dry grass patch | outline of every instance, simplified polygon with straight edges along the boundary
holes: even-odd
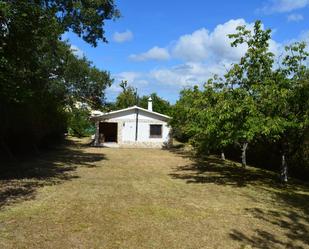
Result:
[[[123,149],[91,148],[86,145],[86,140],[75,140],[69,145],[44,155],[40,159],[18,165],[7,165],[6,170],[2,170],[0,196],[1,200],[0,219],[0,248],[159,248],[177,249],[188,248],[308,248],[309,240],[309,188],[303,184],[296,182],[284,188],[277,183],[276,174],[252,168],[243,169],[229,162],[223,162],[215,158],[208,158],[200,161],[191,159],[182,153],[150,149]]]

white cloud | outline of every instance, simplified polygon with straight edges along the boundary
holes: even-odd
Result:
[[[128,57],[131,59],[137,61],[155,60],[168,60],[170,57],[169,53],[166,48],[162,48],[155,46],[147,51],[147,52],[139,54],[133,54]]]
[[[303,8],[309,5],[309,0],[268,0],[261,9],[258,9],[259,12],[262,12],[266,14],[290,12],[294,10]]]
[[[185,63],[176,66],[163,68],[157,68],[141,74],[134,72],[124,72],[117,75],[117,79],[122,80],[128,80],[129,83],[142,86],[140,81],[144,81],[167,86],[173,86],[178,90],[184,87],[196,85],[200,85],[206,81],[215,74],[219,75],[223,75],[232,64],[238,61],[243,56],[247,49],[247,45],[240,45],[237,47],[231,47],[232,40],[228,38],[228,34],[236,33],[236,28],[241,25],[246,25],[247,28],[252,31],[255,23],[248,23],[243,19],[233,19],[216,26],[211,32],[205,28],[198,29],[190,34],[186,34],[182,36],[175,42],[171,44],[169,48],[171,52],[164,48],[154,47],[144,53],[130,56],[131,60],[144,61],[151,59],[161,60],[170,58],[170,53],[173,58],[181,58]],[[270,51],[277,56],[282,52],[282,45],[270,39]]]
[[[179,58],[180,58],[191,61],[200,61],[205,59],[209,56],[208,55],[207,45],[209,41],[209,31],[204,28],[203,28],[193,32],[192,34],[187,34],[180,37],[175,46],[173,50],[173,55]]]
[[[141,76],[141,73],[129,71],[124,71],[126,72],[122,72],[114,76],[116,76],[116,81],[117,79],[120,83],[120,81],[125,80],[129,82],[127,83],[131,83],[133,82]]]
[[[119,84],[122,81],[128,81],[128,84],[134,86],[134,87],[143,86],[148,84],[148,82],[149,81],[145,80],[145,76],[143,73],[131,71],[125,71],[114,75],[115,80],[115,84]]]
[[[254,23],[246,23],[244,19],[239,19],[233,20],[233,19],[223,24],[217,25],[213,32],[210,35],[210,42],[209,47],[212,52],[216,58],[222,58],[227,59],[232,61],[239,60],[241,56],[243,56],[247,48],[247,46],[243,44],[236,47],[231,47],[232,40],[227,36],[230,34],[236,33],[236,27],[246,25],[249,30],[253,30]]]
[[[291,14],[287,16],[287,20],[290,22],[296,22],[300,21],[304,19],[302,15],[300,14]]]
[[[109,99],[116,99],[117,95],[122,92],[122,88],[119,85],[121,81],[127,81],[129,85],[138,88],[138,91],[143,89],[144,88],[148,85],[147,76],[146,74],[139,72],[129,71],[125,71],[111,76],[114,78],[114,82],[110,87],[106,89],[106,96],[109,96]]]
[[[173,49],[173,55],[186,61],[191,61],[200,62],[209,59],[218,61],[228,59],[232,61],[237,60],[243,55],[246,50],[246,45],[240,45],[237,47],[231,47],[232,40],[228,38],[228,34],[236,33],[236,29],[238,26],[245,25],[250,29],[254,28],[253,27],[253,23],[250,24],[246,23],[244,19],[239,19],[233,20],[233,19],[225,23],[219,25],[211,32],[204,28],[195,31],[191,34],[187,34],[180,37],[176,43]]]
[[[236,33],[236,27],[245,25],[249,30],[253,31],[254,23],[248,23],[243,19],[233,19],[216,26],[212,32],[204,28],[195,31],[191,34],[187,34],[180,37],[176,42],[173,49],[172,49],[174,57],[183,59],[186,62],[206,62],[209,64],[230,64],[238,61],[245,53],[247,49],[247,44],[241,44],[236,47],[231,47],[232,40],[227,36],[230,34]],[[271,39],[269,43],[270,51],[278,56],[281,44]],[[263,25],[261,29],[265,29]]]
[[[133,33],[129,30],[127,30],[123,32],[115,32],[113,35],[113,40],[116,42],[121,43],[129,41],[133,39]]]
[[[80,58],[84,57],[85,54],[84,53],[80,48],[75,45],[70,45],[70,48],[73,54],[78,57]]]
[[[213,41],[209,47],[209,52],[212,57],[208,57],[203,61],[188,61],[183,64],[175,66],[170,68],[156,69],[152,70],[149,74],[150,79],[159,83],[162,85],[173,85],[178,91],[183,87],[188,87],[196,85],[201,85],[207,81],[207,80],[215,75],[223,76],[229,70],[233,63],[237,62],[240,58],[246,51],[246,47],[242,46],[232,52],[228,51],[228,46],[229,42],[224,42],[223,36],[219,36],[221,27],[218,26],[218,30],[214,33],[219,35],[214,35],[211,38]],[[276,59],[282,53],[284,48],[282,44],[278,43],[273,40],[270,40],[269,45],[269,50],[274,54]],[[220,37],[222,39],[220,42]]]
[[[181,64],[172,66],[160,67],[144,72],[122,72],[114,75],[115,83],[111,90],[118,93],[122,90],[117,86],[121,80],[127,80],[130,85],[137,87],[140,94],[142,95],[146,92],[150,92],[155,91],[160,93],[167,93],[177,97],[180,90],[185,87],[190,87],[194,85],[201,85],[215,74],[221,76],[226,73],[233,63],[237,62],[246,51],[247,47],[243,45],[233,48],[230,46],[231,40],[226,36],[236,32],[236,27],[240,25],[246,25],[249,30],[253,30],[254,23],[248,23],[243,19],[231,20],[216,26],[212,31],[205,28],[198,29],[190,34],[186,34],[180,37],[173,43],[163,49],[169,57],[174,58],[179,58],[183,60]],[[144,61],[150,59],[166,58],[161,56],[149,51],[160,51],[160,47],[155,47],[142,54],[130,56],[131,59]],[[284,45],[291,42],[286,41],[279,43],[274,40],[270,40],[269,45],[269,50],[275,54],[276,59],[284,52]],[[305,40],[309,42],[309,31],[305,31],[294,41]]]
[[[187,87],[195,85],[200,85],[205,82],[209,78],[215,74],[222,75],[225,71],[224,64],[215,64],[209,65],[201,63],[195,62],[189,62],[184,64],[175,66],[171,68],[159,69],[152,70],[149,75],[152,79],[161,84],[166,85],[172,85],[179,89],[179,88],[183,87]]]

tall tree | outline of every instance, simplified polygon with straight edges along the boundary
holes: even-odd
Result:
[[[122,91],[117,97],[115,105],[117,109],[121,109],[129,107],[138,104],[138,100],[139,98],[137,93],[137,89],[131,86],[129,86],[127,81],[123,81],[120,84],[121,89],[122,87]]]
[[[73,95],[97,101],[101,91],[110,83],[109,75],[105,72],[100,72],[85,61],[78,60],[77,64],[84,69],[83,81],[78,81],[73,84],[69,83],[69,68],[75,59],[72,57],[72,53],[66,44],[60,42],[61,35],[66,31],[71,30],[80,36],[91,45],[96,46],[98,41],[105,41],[103,21],[120,16],[113,0],[107,1],[103,0],[95,1],[80,0],[62,1],[57,0],[47,1],[30,1],[22,0],[20,1],[0,1],[0,8],[0,114],[3,120],[0,125],[0,146],[7,151],[9,147],[15,147],[19,144],[14,141],[29,141],[36,145],[45,139],[43,137],[60,135],[66,127],[65,107],[68,99],[74,91]]]
[[[111,86],[113,80],[111,77],[109,72],[100,70],[93,66],[92,62],[88,61],[85,57],[81,58],[77,57],[68,49],[63,62],[63,70],[61,71],[59,76],[61,81],[63,83],[66,90],[67,101],[71,104],[77,101],[85,102],[93,108],[98,109],[102,106],[102,102],[104,98],[104,92],[107,87]]]
[[[151,93],[148,97],[148,95],[144,96],[139,99],[139,106],[143,107],[143,108],[147,109],[148,105],[148,101],[149,97],[152,99],[153,107],[153,111],[167,115],[170,115],[171,111],[171,106],[169,102],[160,97],[155,93]]]
[[[308,59],[309,54],[305,49],[305,42],[298,43],[287,46],[286,51],[287,53],[282,62],[282,66],[274,72],[273,78],[264,88],[262,103],[264,108],[263,111],[267,116],[267,132],[268,139],[278,142],[281,155],[281,178],[283,182],[287,182],[288,178],[288,159],[292,157],[301,147],[305,143],[306,133],[308,133],[309,121],[309,89],[308,70],[305,65],[305,61]]]
[[[238,64],[233,65],[232,69],[226,74],[226,81],[233,88],[236,83],[237,87],[234,91],[241,95],[236,97],[236,101],[240,101],[237,106],[240,110],[238,131],[238,136],[237,140],[242,144],[241,148],[242,152],[242,164],[246,166],[246,152],[249,143],[256,141],[262,133],[264,129],[264,115],[260,111],[259,103],[260,101],[260,89],[262,89],[272,76],[273,59],[274,54],[269,51],[269,44],[271,36],[271,30],[269,29],[263,30],[261,21],[256,21],[252,31],[244,26],[237,27],[237,33],[229,35],[229,38],[233,39],[232,47],[235,47],[241,44],[245,44],[247,47],[247,51]]]
[[[216,76],[207,81],[202,90],[196,87],[182,91],[180,97],[175,106],[171,123],[179,138],[185,137],[193,144],[195,148],[205,153],[219,151],[224,152],[225,148],[231,145],[240,146],[242,151],[242,164],[246,166],[246,151],[249,144],[257,143],[261,145],[268,144],[274,149],[278,147],[282,158],[281,173],[282,182],[287,182],[288,162],[296,155],[306,155],[306,143],[308,147],[309,121],[309,72],[306,62],[309,56],[304,42],[296,43],[286,47],[286,52],[279,68],[275,69],[274,64],[274,56],[269,50],[271,30],[264,30],[260,21],[257,21],[252,30],[242,26],[238,27],[236,33],[228,36],[233,39],[232,46],[243,44],[247,46],[246,52],[239,62],[231,66],[230,70],[222,77]]]
[[[177,139],[183,142],[186,142],[194,137],[196,126],[194,125],[196,120],[195,116],[202,107],[197,105],[196,101],[201,99],[201,93],[197,86],[192,89],[183,89],[180,93],[180,97],[172,109],[172,119],[170,122],[173,128],[173,136]]]

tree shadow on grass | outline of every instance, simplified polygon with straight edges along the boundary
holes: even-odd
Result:
[[[269,208],[251,208],[244,207],[244,212],[262,222],[264,226],[256,228],[253,224],[250,231],[244,232],[243,230],[235,228],[229,234],[232,239],[238,241],[244,245],[249,245],[254,248],[289,248],[302,249],[309,248],[309,186],[303,182],[294,179],[290,179],[289,185],[282,185],[279,180],[278,174],[266,170],[250,167],[244,168],[237,164],[230,161],[224,161],[215,157],[209,157],[202,159],[197,157],[193,157],[189,154],[176,151],[176,153],[182,156],[191,158],[192,163],[187,165],[174,168],[174,172],[170,174],[171,178],[184,180],[189,184],[216,184],[222,186],[229,186],[237,188],[253,187],[257,194],[246,194],[246,191],[242,192],[248,198],[252,200],[252,203],[266,203]],[[263,193],[267,194],[268,199],[264,197]],[[279,230],[282,235],[277,235]]]
[[[104,154],[84,152],[81,148],[86,146],[78,141],[68,140],[63,146],[53,149],[52,151],[43,153],[35,159],[20,160],[19,162],[1,162],[0,167],[0,209],[11,204],[35,198],[36,192],[37,189],[44,186],[59,184],[79,177],[76,173],[77,167],[83,167],[92,168],[97,167],[96,161],[106,160]]]
[[[250,169],[237,166],[237,164],[229,161],[223,162],[222,160],[215,157],[209,157],[202,159],[194,157],[191,157],[192,163],[185,166],[177,167],[171,175],[174,179],[175,178],[186,180],[187,183],[214,183],[220,185],[229,185],[237,187],[244,187],[250,184],[257,184],[270,185],[278,187],[281,185],[277,180],[276,174],[262,170],[258,169]]]
[[[230,236],[233,239],[241,242],[245,244],[249,244],[257,248],[285,248],[302,249],[309,248],[309,211],[308,207],[309,199],[309,191],[307,185],[296,185],[294,190],[291,184],[288,189],[284,189],[276,190],[274,196],[274,201],[276,202],[272,209],[252,208],[245,208],[246,213],[250,214],[257,219],[265,223],[265,227],[274,227],[279,230],[281,230],[284,235],[284,239],[278,237],[275,231],[271,231],[264,229],[254,229],[255,234],[250,236],[242,231],[235,229],[231,231]]]
[[[284,236],[279,237],[276,232],[265,228],[265,229],[257,228],[259,229],[254,229],[254,235],[249,236],[248,234],[240,230],[234,229],[230,232],[230,237],[234,240],[236,240],[245,245],[249,245],[255,248],[270,248],[268,249],[277,248],[285,248],[302,249],[309,248],[309,224],[308,215],[295,208],[295,210],[265,210],[258,208],[252,208],[250,209],[246,209],[247,212],[251,214],[257,219],[261,220],[265,223],[266,227],[274,227],[281,230],[283,232]]]

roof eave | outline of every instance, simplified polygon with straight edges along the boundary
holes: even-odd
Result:
[[[91,120],[95,120],[104,118],[106,116],[118,113],[125,111],[136,109],[138,109],[144,111],[148,113],[154,114],[158,116],[163,117],[167,119],[171,119],[171,117],[157,112],[147,110],[147,109],[142,108],[135,105],[135,106],[130,107],[114,111],[106,113],[105,113],[102,115],[98,116],[90,117]]]

